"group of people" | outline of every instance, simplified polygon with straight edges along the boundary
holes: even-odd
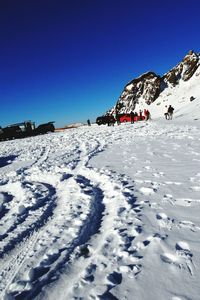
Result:
[[[150,119],[151,119],[151,115],[148,109],[144,109],[144,113],[141,109],[139,112],[139,113],[132,111],[130,113],[130,119],[121,121],[120,119],[121,115],[116,112],[116,116],[115,117],[112,115],[108,115],[101,117],[96,118],[98,119],[102,119],[103,117],[103,120],[98,120],[97,124],[99,125],[103,124],[114,125],[115,121],[116,121],[118,125],[122,122],[125,122],[130,120],[132,125],[135,121],[145,120],[146,121]],[[164,113],[165,118],[168,120],[172,120],[174,109],[170,104],[168,108],[167,107],[167,112]],[[87,121],[87,125],[91,127],[91,123],[89,119]],[[127,115],[126,113],[125,115]]]
[[[169,106],[166,113],[164,113],[165,118],[168,120],[172,120],[174,109],[170,104]]]
[[[131,123],[133,124],[136,116],[137,121],[142,120],[149,120],[150,118],[150,114],[149,110],[145,109],[144,110],[144,117],[143,114],[142,110],[139,111],[139,114],[136,112],[131,111],[130,115],[131,119]]]

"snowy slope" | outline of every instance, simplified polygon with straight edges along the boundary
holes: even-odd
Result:
[[[199,118],[200,102],[200,72],[199,67],[191,79],[187,81],[180,80],[178,85],[174,86],[170,86],[164,90],[156,100],[151,105],[147,105],[141,100],[136,106],[136,111],[147,109],[151,112],[152,118],[163,117],[165,112],[166,112],[169,105],[171,105],[175,108],[174,115],[175,117],[179,117],[184,116],[184,119],[193,120]],[[193,101],[189,101],[192,96],[195,98]]]
[[[198,90],[192,90],[192,95],[197,98],[192,103],[187,103],[191,86],[187,86],[188,94],[180,92],[186,104],[178,106],[180,96],[168,98],[167,105],[176,100],[174,120],[154,119],[148,122],[140,122],[111,127],[92,125],[46,135],[11,141],[1,142],[0,157],[0,299],[8,300],[13,299],[118,299],[157,300],[163,299],[182,300],[189,299],[198,300],[200,292],[199,280],[200,268],[200,222],[199,218],[200,208],[200,126],[199,97]],[[153,117],[161,106],[154,103],[151,112]],[[188,115],[187,104],[192,111]],[[177,95],[181,95],[177,86]]]

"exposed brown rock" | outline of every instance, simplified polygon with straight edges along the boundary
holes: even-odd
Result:
[[[186,81],[190,79],[198,68],[200,64],[200,58],[199,60],[200,55],[193,52],[193,50],[190,50],[180,63],[173,68],[162,77],[150,71],[131,81],[126,85],[115,106],[112,111],[116,109],[121,113],[127,113],[135,109],[136,104],[140,102],[141,97],[144,101],[145,99],[146,104],[150,104],[156,100],[162,91],[170,85],[175,86],[179,83],[180,80]]]
[[[199,56],[196,54],[191,50],[192,51],[189,51],[188,55],[185,56],[183,60],[183,64],[185,67],[185,71],[183,73],[183,77],[182,77],[184,81],[186,81],[190,79],[193,75],[197,69],[199,65]]]
[[[153,72],[148,72],[133,80],[126,85],[116,105],[116,109],[121,112],[129,112],[134,109],[136,104],[141,96],[145,99],[146,104],[151,104],[158,96],[160,92],[160,87],[161,79],[159,75],[157,75]]]

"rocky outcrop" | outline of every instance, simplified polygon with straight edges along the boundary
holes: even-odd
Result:
[[[181,62],[163,76],[162,77],[150,71],[133,80],[126,85],[115,106],[111,111],[117,111],[121,113],[128,113],[135,109],[136,104],[140,102],[140,100],[149,105],[156,100],[162,91],[166,88],[170,86],[176,86],[180,80],[184,81],[188,81],[194,74],[200,64],[200,54],[196,54],[191,50],[183,59]]]
[[[186,81],[190,79],[193,75],[197,69],[199,65],[199,55],[196,54],[191,51],[185,57],[183,60],[183,75],[182,77],[184,81]]]
[[[135,108],[136,103],[138,103],[139,98],[143,96],[143,98],[147,104],[151,104],[158,96],[160,92],[161,86],[160,88],[161,82],[161,77],[153,72],[148,72],[137,78],[128,83],[125,87],[116,105],[118,109],[122,112],[129,112]]]
[[[199,55],[195,53],[191,50],[183,59],[180,63],[168,72],[163,76],[163,80],[167,83],[170,83],[175,86],[177,84],[178,84],[180,79],[182,79],[184,81],[186,81],[190,79],[193,75],[197,69],[199,65]]]

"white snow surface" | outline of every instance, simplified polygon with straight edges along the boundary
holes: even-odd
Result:
[[[0,142],[0,299],[46,299],[50,300],[87,299],[146,299],[198,300],[200,296],[200,134],[200,125],[199,98],[196,92],[196,99],[187,105],[179,106],[172,121],[161,118],[113,127],[92,125],[50,134],[18,140]]]

